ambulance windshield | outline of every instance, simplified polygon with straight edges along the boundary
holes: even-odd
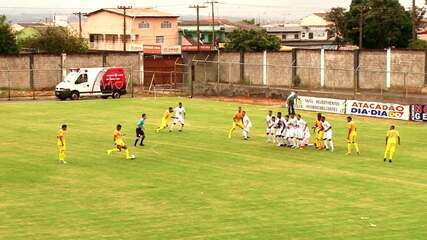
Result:
[[[70,72],[65,78],[63,81],[66,82],[74,82],[79,75],[80,75],[79,72]]]

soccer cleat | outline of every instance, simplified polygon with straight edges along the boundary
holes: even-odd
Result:
[[[384,158],[384,162],[388,161],[386,160],[388,159]]]
[[[389,163],[392,163],[392,160],[390,158]]]
[[[145,146],[142,142],[139,146]]]
[[[346,155],[351,155],[351,153],[347,152]]]

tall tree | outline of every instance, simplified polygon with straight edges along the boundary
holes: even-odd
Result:
[[[4,16],[0,16],[0,54],[16,54],[18,53],[18,49],[16,41],[16,37],[12,30],[10,25],[6,22],[6,17]]]
[[[39,52],[43,52],[55,54],[68,53],[85,53],[88,49],[87,43],[84,39],[79,37],[75,33],[71,32],[66,28],[62,27],[48,27],[46,32],[34,38],[30,39],[23,43],[23,47],[33,49]]]
[[[277,37],[269,34],[263,29],[259,29],[243,30],[235,30],[228,35],[228,41],[226,45],[226,49],[230,50],[243,52],[246,51],[262,51],[266,50],[271,51],[276,51],[280,50],[281,46],[281,40]]]
[[[335,39],[335,45],[336,43],[338,50],[345,41],[344,36],[345,36],[346,28],[346,12],[345,8],[338,7],[336,8],[332,8],[327,12],[326,16],[326,20],[334,23],[333,25],[329,27],[328,32],[328,36],[329,34],[330,38],[334,37]]]
[[[397,0],[353,0],[349,10],[346,15],[346,36],[353,41],[356,45],[359,41],[360,29],[362,29],[363,48],[385,48],[393,46],[400,48],[407,48],[410,41],[412,25],[411,16]]]

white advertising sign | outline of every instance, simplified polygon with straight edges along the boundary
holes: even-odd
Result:
[[[345,114],[346,108],[346,100],[333,99],[329,98],[323,98],[311,97],[299,96],[296,102],[295,108],[298,109],[313,111],[323,112],[327,112],[341,114]]]
[[[179,46],[169,46],[165,47],[167,46],[161,48],[161,54],[164,55],[180,55],[182,53],[181,46],[177,45]]]
[[[410,109],[409,105],[394,104],[390,103],[368,102],[351,100],[347,100],[347,104],[346,111],[347,114],[356,115],[376,117],[383,118],[395,119],[404,120],[409,120]]]

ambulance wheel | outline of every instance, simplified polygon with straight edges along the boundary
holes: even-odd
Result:
[[[115,99],[119,99],[121,97],[120,92],[115,91],[114,93],[113,91],[112,98]]]
[[[73,91],[71,94],[71,98],[70,96],[71,100],[78,100],[79,98],[79,92],[77,91]]]

